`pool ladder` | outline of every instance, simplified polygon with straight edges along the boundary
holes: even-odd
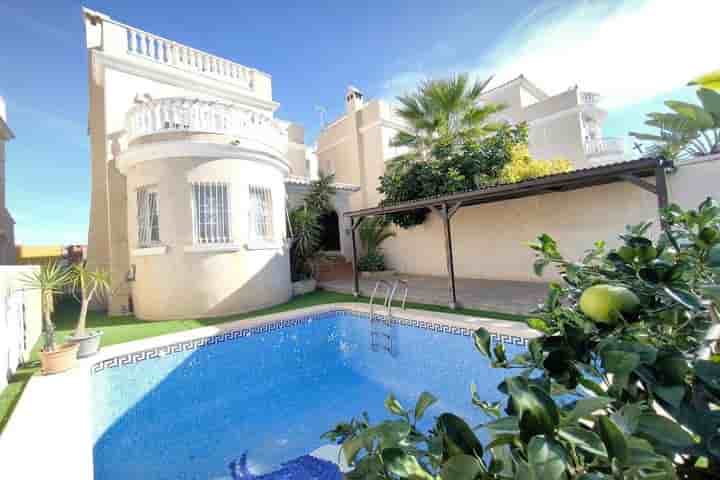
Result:
[[[407,281],[398,279],[392,284],[385,280],[381,280],[377,281],[369,302],[371,332],[371,349],[374,351],[384,350],[393,355],[392,335],[385,330],[382,330],[382,326],[387,327],[392,327],[392,303],[399,286],[402,285],[404,291],[401,309],[404,311],[408,293],[408,285]],[[385,296],[383,304],[385,308],[385,317],[376,317],[374,310],[374,301],[380,287],[385,287]]]

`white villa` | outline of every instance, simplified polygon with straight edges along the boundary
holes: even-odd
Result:
[[[291,289],[286,230],[286,204],[302,196],[318,167],[304,142],[304,128],[274,117],[279,105],[273,98],[271,75],[114,21],[104,14],[84,9],[90,84],[89,130],[91,147],[92,179],[88,264],[111,271],[114,293],[107,306],[112,314],[133,311],[142,319],[188,318],[232,314],[284,302],[291,296]],[[352,187],[340,186],[336,205],[342,214],[345,193],[351,193]]]
[[[16,261],[14,234],[14,227],[15,223],[6,205],[6,151],[5,144],[14,138],[14,134],[9,128],[8,123],[6,105],[4,99],[0,96],[0,265],[14,265]]]
[[[335,212],[324,221],[336,242],[326,247],[340,263],[352,257],[352,227],[344,212],[376,206],[382,197],[376,190],[387,160],[401,153],[388,144],[398,130],[407,128],[388,103],[380,100],[365,101],[360,90],[349,86],[344,98],[346,113],[323,128],[313,149],[304,144],[304,127],[274,117],[279,104],[272,96],[272,78],[265,73],[115,21],[103,14],[84,8],[90,83],[89,133],[91,146],[92,184],[88,263],[111,271],[114,292],[107,305],[112,314],[131,312],[147,320],[228,315],[284,302],[292,295],[286,227],[286,207],[297,205],[320,170],[336,174]],[[528,267],[533,257],[525,243],[544,231],[556,237],[572,257],[599,238],[611,238],[626,225],[657,216],[657,198],[625,181],[566,193],[556,193],[461,209],[453,223],[457,277],[537,281]],[[565,157],[579,170],[624,161],[623,140],[603,137],[602,125],[607,115],[598,105],[599,95],[575,88],[550,96],[522,75],[485,93],[484,100],[507,105],[498,117],[512,123],[529,122],[529,152],[538,159]],[[433,255],[443,243],[443,224],[432,214],[424,224],[399,234],[382,245],[389,267],[408,274],[444,275],[449,267],[443,255]],[[702,161],[692,176],[675,174],[669,183],[675,201],[694,206],[714,187],[692,189],[688,185],[717,179],[716,162]]]

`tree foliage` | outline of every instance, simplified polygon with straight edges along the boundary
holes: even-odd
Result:
[[[672,112],[654,112],[647,114],[646,125],[658,129],[657,133],[652,134],[635,132],[629,134],[639,140],[651,142],[651,154],[660,155],[670,159],[682,159],[697,156],[720,153],[720,93],[708,88],[701,88],[696,92],[701,104],[696,104],[678,101],[668,101],[664,103]],[[711,76],[705,84],[712,85]]]
[[[410,156],[400,156],[387,163],[385,173],[380,179],[378,190],[384,197],[382,203],[387,205],[410,200],[465,191],[496,182],[503,168],[512,158],[512,151],[516,146],[527,142],[527,127],[524,123],[512,126],[504,125],[492,136],[479,141],[465,140],[459,148],[452,147],[446,142],[438,142],[434,147],[430,160],[419,162]],[[387,215],[391,221],[404,228],[420,224],[425,220],[427,212],[424,208],[413,212]]]
[[[511,152],[511,158],[509,162],[505,164],[500,174],[500,181],[504,183],[511,183],[553,174],[568,172],[572,170],[572,164],[568,160],[559,158],[548,160],[542,160],[534,159],[530,156],[527,145],[521,144],[515,146]]]
[[[344,454],[352,468],[347,478],[398,479],[566,480],[718,478],[720,461],[720,362],[708,352],[717,347],[717,339],[707,339],[710,324],[716,323],[720,298],[720,206],[708,198],[697,210],[685,211],[674,205],[663,213],[663,234],[653,242],[649,222],[627,228],[617,249],[608,249],[604,242],[597,242],[580,261],[565,260],[553,238],[543,234],[531,246],[536,253],[535,271],[540,274],[549,265],[559,270],[564,283],[551,285],[546,302],[528,324],[542,335],[530,341],[526,352],[509,359],[501,343],[493,343],[489,332],[481,328],[472,337],[478,353],[490,359],[492,367],[513,371],[498,388],[508,399],[503,403],[487,403],[473,386],[471,400],[489,419],[481,427],[490,433],[491,441],[483,445],[467,422],[452,413],[441,413],[429,431],[420,430],[417,423],[436,397],[422,392],[413,410],[407,409],[391,394],[384,404],[394,418],[373,425],[366,415],[338,425],[324,437],[341,442]],[[638,302],[633,309],[616,309],[606,321],[599,321],[580,306],[580,300],[590,287],[606,285],[629,292]]]
[[[291,239],[290,257],[292,280],[296,281],[311,277],[315,274],[313,262],[321,246],[323,230],[320,221],[320,217],[332,209],[332,199],[335,192],[334,184],[334,175],[319,172],[319,177],[311,182],[309,189],[304,198],[303,204],[289,212],[289,223]]]
[[[385,271],[385,260],[380,245],[386,240],[396,235],[389,225],[387,220],[382,216],[375,217],[365,218],[360,225],[359,230],[359,235],[363,250],[363,255],[358,262],[358,268],[362,271]]]
[[[449,143],[454,147],[462,145],[463,140],[481,138],[496,130],[499,124],[488,122],[489,117],[504,108],[500,105],[490,104],[481,105],[479,99],[490,80],[472,82],[467,74],[460,74],[447,79],[429,80],[422,82],[414,92],[398,97],[399,107],[396,112],[410,127],[410,131],[399,131],[390,144],[397,147],[408,147],[411,151],[407,156],[414,160],[429,160],[438,141]]]

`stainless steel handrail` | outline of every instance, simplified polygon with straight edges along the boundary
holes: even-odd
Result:
[[[374,321],[374,300],[377,293],[379,287],[382,285],[386,287],[385,294],[385,300],[383,304],[387,310],[388,306],[388,301],[391,299],[392,285],[388,282],[384,280],[378,280],[375,286],[369,302],[370,314],[370,318],[371,322]]]
[[[392,302],[398,287],[401,283],[404,287],[404,293],[402,302],[401,306],[401,310],[405,310],[405,306],[408,293],[408,283],[406,280],[396,279],[394,283],[389,299],[387,310],[389,319],[393,318],[392,317]]]

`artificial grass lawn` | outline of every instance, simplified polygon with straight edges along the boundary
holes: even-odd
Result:
[[[210,318],[145,322],[133,316],[109,316],[101,312],[88,312],[87,328],[103,330],[102,345],[107,346],[231,321],[330,303],[353,302],[367,302],[368,298],[333,292],[318,291],[294,298],[287,303],[243,314]],[[6,389],[0,393],[0,433],[2,432],[28,381],[39,369],[38,352],[43,340],[41,338],[33,350],[31,361],[17,370]],[[53,316],[56,328],[57,341],[60,342],[73,331],[79,311],[79,305],[70,299],[59,303]],[[526,316],[489,311],[470,309],[462,309],[452,310],[447,307],[409,302],[405,305],[409,308],[515,321],[524,321]]]

